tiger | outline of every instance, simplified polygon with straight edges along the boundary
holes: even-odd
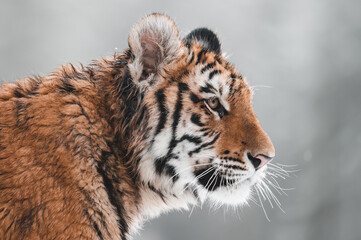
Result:
[[[0,239],[110,239],[129,240],[142,226],[143,222],[172,210],[181,210],[208,201],[223,205],[240,206],[248,202],[252,194],[252,187],[266,176],[267,164],[275,157],[275,150],[269,137],[262,128],[252,108],[252,89],[243,77],[223,55],[219,37],[209,28],[197,28],[181,39],[177,26],[171,18],[163,14],[153,13],[142,18],[131,30],[128,37],[129,48],[85,66],[68,64],[45,76],[26,77],[13,83],[4,83],[0,91]]]

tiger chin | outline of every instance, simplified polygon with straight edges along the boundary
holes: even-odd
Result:
[[[195,29],[182,39],[175,24],[169,17],[159,14],[151,14],[139,21],[131,30],[128,39],[129,48],[108,58],[96,61],[88,66],[67,65],[46,76],[26,78],[13,83],[4,84],[0,92],[0,239],[131,239],[131,235],[141,226],[143,221],[157,216],[163,212],[175,209],[182,209],[209,200],[219,204],[241,205],[249,199],[253,185],[260,181],[266,173],[267,165],[276,154],[270,139],[260,126],[251,106],[252,91],[244,79],[222,55],[221,43],[215,33],[205,28]]]

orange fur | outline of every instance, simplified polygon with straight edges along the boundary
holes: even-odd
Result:
[[[0,92],[0,239],[129,239],[131,232],[146,218],[170,209],[183,207],[198,200],[195,188],[184,194],[189,185],[180,189],[170,187],[176,186],[177,168],[168,162],[173,158],[182,164],[209,163],[215,158],[233,162],[240,169],[253,169],[253,174],[257,169],[246,164],[242,156],[249,153],[255,157],[259,154],[274,157],[274,149],[269,137],[262,129],[252,109],[250,89],[241,76],[219,53],[204,48],[198,40],[193,43],[181,42],[174,24],[169,18],[156,14],[147,17],[138,24],[131,33],[130,48],[122,54],[100,60],[87,67],[67,65],[47,76],[25,79],[3,85]],[[223,85],[217,89],[220,93],[225,85],[229,90],[227,115],[219,116],[210,110],[202,94],[197,74],[211,70],[206,76],[219,78]],[[191,154],[200,152],[203,148],[214,149],[215,157],[211,159],[193,159]],[[144,26],[153,27],[142,38],[143,21],[153,23]],[[155,138],[162,130],[165,137],[156,142]],[[189,176],[201,168],[197,166],[190,170]],[[172,152],[180,142],[182,151]],[[161,37],[163,33],[172,41],[168,42]],[[183,133],[188,126],[193,132]],[[165,149],[165,154],[153,155]],[[139,42],[151,40],[151,44]],[[156,213],[151,212],[152,208],[157,209]],[[166,20],[166,24],[158,23]]]

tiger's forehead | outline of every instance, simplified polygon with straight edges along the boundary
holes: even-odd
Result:
[[[241,74],[236,71],[234,66],[231,64],[221,56],[213,52],[205,50],[199,44],[193,44],[189,49],[189,53],[186,62],[187,66],[185,72],[187,73],[188,79],[187,83],[192,90],[206,98],[215,96],[226,101],[226,99],[234,98],[239,93],[242,88],[249,90],[247,83],[244,80]]]

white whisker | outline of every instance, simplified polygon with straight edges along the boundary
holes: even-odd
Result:
[[[264,196],[266,196],[266,201],[267,199],[270,205],[272,209],[273,207],[273,205],[268,192],[263,188],[263,183],[264,183],[262,180],[258,186],[260,190],[260,191],[264,193]]]
[[[200,166],[211,165],[211,163],[206,163],[202,164],[196,164],[185,168],[181,170],[177,173],[172,176],[167,182],[168,183],[175,177],[179,175],[181,173],[191,168],[197,167]]]
[[[281,178],[285,180],[286,178],[284,176],[274,173],[271,172],[269,171],[268,170],[267,174],[274,177],[275,178]]]
[[[279,190],[280,190],[285,194],[288,196],[284,191],[288,191],[295,190],[295,188],[284,188],[280,187],[279,183],[277,181],[274,177],[271,176],[271,177],[274,181],[274,182],[277,186]]]
[[[258,186],[256,185],[255,189],[260,201],[261,206],[265,215],[266,219],[270,222],[270,220],[267,214],[263,204],[259,193]]]
[[[280,201],[278,199],[267,185],[265,182],[262,182],[262,183],[265,188],[269,193],[272,198],[276,204],[283,213],[284,213],[286,212],[282,209]]]
[[[276,163],[275,164],[271,163],[273,165],[277,165],[282,167],[291,168],[298,167],[298,165],[296,164],[290,165],[286,164]]]
[[[180,194],[180,195],[184,193],[185,189],[186,190],[195,183],[202,177],[207,174],[214,169],[214,166],[212,166],[199,175],[195,177],[195,178],[192,182],[188,184],[188,186],[184,188]]]
[[[289,177],[290,176],[289,173],[283,170],[278,169],[271,166],[269,166],[268,170],[270,171],[274,171],[272,172],[277,173],[285,177]]]

